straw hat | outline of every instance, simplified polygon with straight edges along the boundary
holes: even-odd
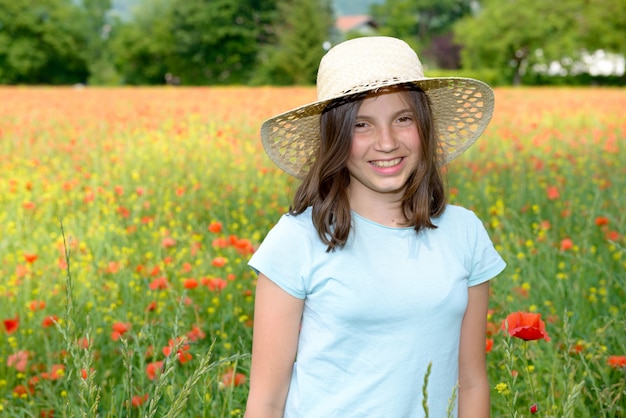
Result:
[[[493,114],[494,98],[492,89],[484,83],[474,79],[453,77],[425,78],[419,58],[409,45],[399,39],[388,37],[362,37],[343,42],[330,49],[320,62],[317,78],[317,101],[280,114],[265,121],[261,128],[261,140],[267,154],[282,170],[300,179],[304,178],[318,150],[320,139],[320,116],[324,108],[335,99],[403,83],[413,83],[425,91],[431,102],[435,126],[441,145],[442,161],[446,163],[461,154],[475,142],[487,126]]]

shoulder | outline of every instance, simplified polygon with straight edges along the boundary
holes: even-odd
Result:
[[[476,227],[478,225],[482,225],[482,223],[473,211],[460,206],[452,205],[447,205],[443,213],[438,217],[433,219],[433,223],[440,228],[454,228],[452,229],[466,228],[470,226]]]
[[[434,232],[443,239],[451,240],[456,245],[461,245],[465,242],[469,248],[476,246],[479,241],[490,241],[487,230],[481,219],[472,211],[461,206],[447,205],[445,211],[438,217],[432,220],[437,227]]]
[[[307,230],[313,230],[312,210],[310,207],[300,214],[285,213],[280,219],[275,228],[280,227],[280,228],[289,229],[300,230],[297,232],[301,232]]]
[[[295,242],[309,241],[311,236],[316,234],[312,219],[312,210],[309,208],[302,213],[295,215],[290,213],[286,213],[282,215],[276,224],[272,227],[263,241],[264,242],[271,240],[281,240],[286,243]]]

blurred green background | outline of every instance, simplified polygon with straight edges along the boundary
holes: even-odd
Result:
[[[626,9],[623,0],[561,0],[553,2],[532,0],[172,0],[0,0],[0,84],[89,85],[307,85],[314,83],[318,61],[329,47],[347,38],[379,34],[403,38],[417,50],[427,69],[427,74],[472,76],[482,79],[493,85],[547,84],[592,85],[624,85]]]

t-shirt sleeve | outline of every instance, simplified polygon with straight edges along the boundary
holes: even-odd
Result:
[[[470,270],[470,274],[468,280],[468,286],[475,286],[491,279],[503,271],[506,266],[506,264],[495,248],[484,226],[478,217],[472,213],[474,226],[473,231],[473,242],[470,242],[473,246]]]
[[[301,299],[306,298],[305,274],[310,264],[309,260],[310,248],[310,236],[295,215],[283,215],[279,221],[269,232],[247,264],[257,273],[262,273],[269,279],[292,296]]]

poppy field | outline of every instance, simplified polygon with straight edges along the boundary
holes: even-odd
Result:
[[[178,417],[242,417],[248,388],[255,277],[245,263],[270,228],[287,209],[298,182],[279,171],[263,153],[258,132],[263,119],[314,99],[314,88],[40,88],[0,87],[0,415],[15,417]],[[492,283],[486,347],[494,417],[626,417],[626,254],[626,89],[585,89],[497,88],[494,120],[478,143],[446,168],[450,202],[476,211],[508,266]]]

